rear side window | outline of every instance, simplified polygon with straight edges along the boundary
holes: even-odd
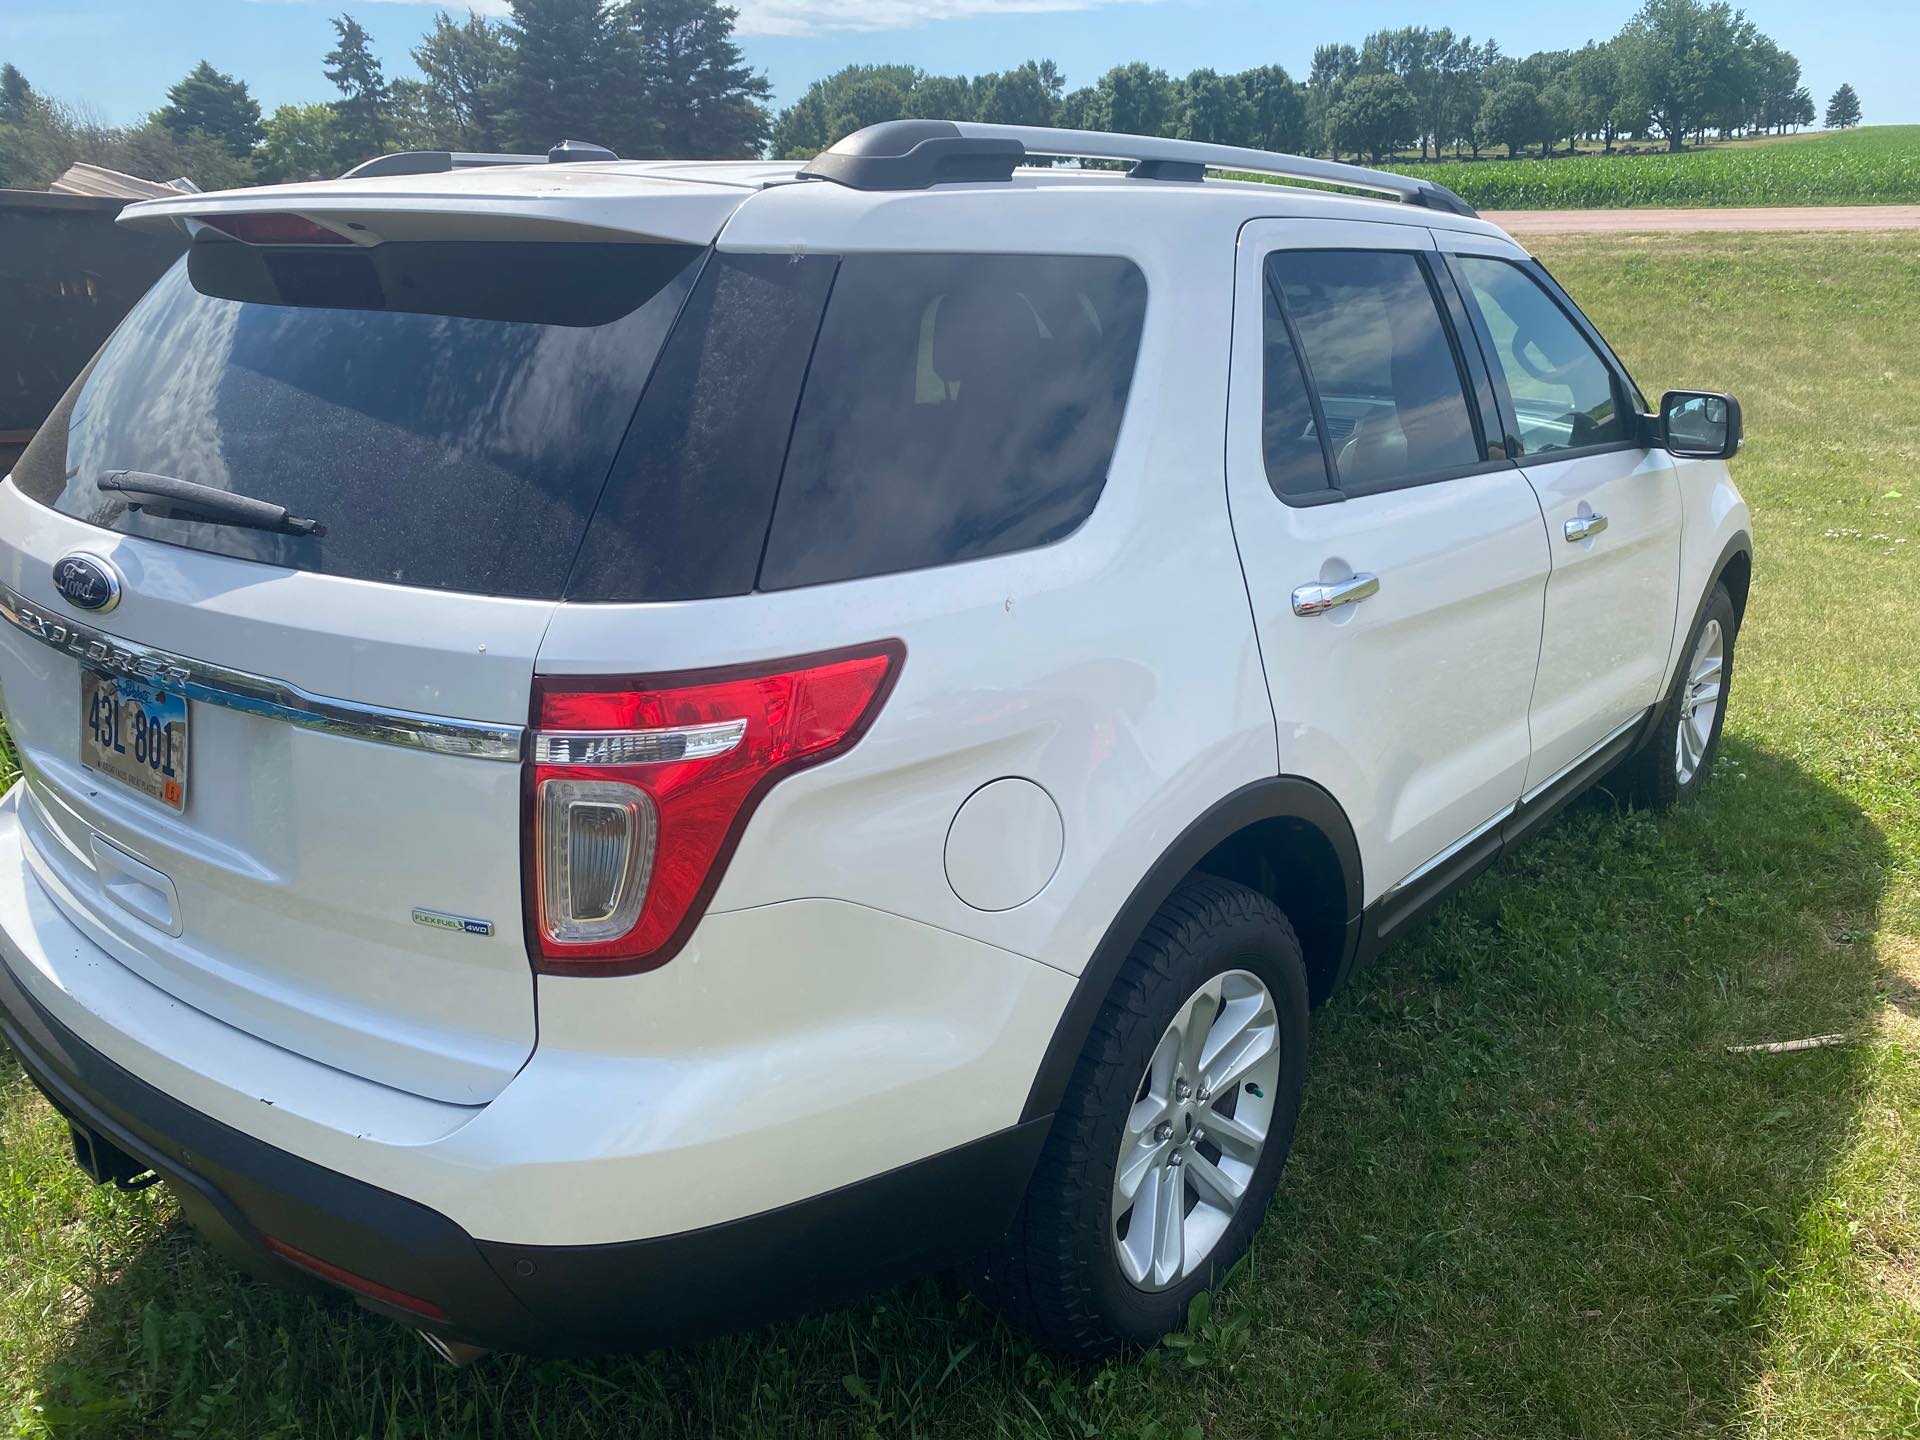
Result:
[[[143,298],[56,409],[12,474],[27,495],[97,526],[195,549],[345,577],[508,596],[557,599],[649,372],[697,270],[702,250],[678,245],[388,242],[364,251],[262,251],[230,242],[200,242]],[[297,537],[213,522],[179,510],[135,509],[94,482],[116,469],[158,474],[270,501],[326,526],[325,537]]]
[[[848,256],[840,264],[799,402],[759,582],[767,591],[945,564],[1045,545],[1070,533],[1089,515],[1104,484],[1125,406],[1144,321],[1146,285],[1137,267],[1123,259],[1099,257],[876,254]]]
[[[1455,354],[1424,270],[1416,256],[1398,251],[1279,251],[1268,259],[1269,280],[1298,339],[1332,454],[1336,484],[1347,494],[1385,489],[1440,476],[1478,463],[1481,452]]]
[[[1496,373],[1508,392],[1524,456],[1615,443],[1630,438],[1610,368],[1569,317],[1533,277],[1514,264],[1495,258],[1460,256],[1454,262],[1491,340]]]
[[[586,601],[693,599],[748,593],[754,586],[802,381],[837,265],[833,257],[720,253],[707,264],[650,382],[585,540],[566,597]]]

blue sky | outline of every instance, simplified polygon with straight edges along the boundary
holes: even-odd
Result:
[[[1314,45],[1338,39],[1357,43],[1369,30],[1412,23],[1449,24],[1458,32],[1497,37],[1509,53],[1572,46],[1617,30],[1634,3],[1553,5],[1534,0],[1351,0],[1336,6],[1300,6],[1247,0],[738,0],[740,41],[749,61],[772,79],[777,104],[792,100],[814,79],[848,62],[902,61],[943,72],[978,73],[1048,56],[1061,65],[1072,86],[1089,82],[1114,64],[1144,58],[1177,74],[1203,65],[1226,71],[1274,61],[1303,76]],[[0,0],[0,59],[14,62],[42,92],[86,104],[113,124],[133,121],[163,102],[165,89],[202,58],[247,80],[264,107],[332,97],[320,64],[333,39],[327,19],[345,8],[369,29],[391,75],[414,73],[407,52],[441,7],[460,15],[469,6],[400,0]],[[1867,123],[1920,123],[1920,93],[1910,75],[1920,51],[1920,4],[1913,0],[1749,0],[1748,17],[1797,55],[1819,106],[1843,79],[1861,94]],[[482,13],[505,13],[507,0],[476,0]]]

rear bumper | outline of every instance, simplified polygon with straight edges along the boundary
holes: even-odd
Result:
[[[397,1295],[395,1300],[356,1295],[368,1308],[453,1340],[536,1354],[674,1344],[831,1304],[977,1253],[1004,1233],[1018,1205],[1049,1122],[1039,1119],[808,1200],[704,1229],[628,1243],[585,1246],[522,1246],[476,1240],[452,1220],[428,1207],[313,1163],[211,1119],[137,1078],[82,1042],[32,999],[0,963],[0,1031],[38,1086],[70,1121],[108,1140],[167,1179],[193,1223],[220,1249],[257,1273],[292,1281],[310,1277],[276,1253],[268,1238]]]

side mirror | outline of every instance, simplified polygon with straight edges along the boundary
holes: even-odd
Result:
[[[1658,443],[1678,458],[1729,459],[1739,451],[1743,439],[1742,416],[1739,402],[1730,395],[1715,392],[1668,391],[1663,396],[1658,417]]]

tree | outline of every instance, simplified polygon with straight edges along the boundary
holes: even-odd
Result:
[[[262,137],[261,111],[244,82],[217,71],[203,59],[191,72],[168,90],[168,103],[155,116],[168,129],[181,137],[192,131],[199,131],[220,141],[235,158],[249,156]]]
[[[1803,85],[1794,93],[1788,113],[1787,123],[1795,127],[1814,124],[1816,112],[1810,90]]]
[[[1255,143],[1253,132],[1253,110],[1246,89],[1237,76],[1222,76],[1210,69],[1196,69],[1183,82],[1179,109],[1174,121],[1174,133],[1181,138],[1228,145],[1245,146]]]
[[[1112,132],[1156,136],[1167,134],[1173,120],[1173,85],[1166,71],[1138,62],[1112,68],[1099,80],[1096,128]]]
[[[1051,126],[1056,123],[1063,86],[1061,74],[1052,61],[1029,61],[1014,70],[976,77],[968,87],[978,119],[994,123]],[[921,82],[921,88],[932,82],[930,78]]]
[[[1359,72],[1360,56],[1351,45],[1335,44],[1316,47],[1312,57],[1307,85],[1306,105],[1309,131],[1315,151],[1330,147],[1329,117],[1347,82]]]
[[[1285,152],[1295,152],[1307,148],[1306,103],[1304,88],[1292,79],[1284,68],[1276,64],[1248,69],[1235,77],[1245,92],[1249,108],[1248,125],[1249,143],[1257,148]]]
[[[975,110],[972,87],[964,75],[925,75],[907,94],[907,119],[912,120],[976,120],[980,118]]]
[[[1790,123],[1800,82],[1800,64],[1791,53],[1783,50],[1769,37],[1758,36],[1755,40],[1751,57],[1755,83],[1747,120],[1748,124],[1763,131],[1783,132]]]
[[[1589,41],[1581,50],[1573,55],[1567,73],[1579,126],[1585,133],[1599,135],[1603,141],[1603,153],[1613,154],[1617,132],[1633,124],[1626,80],[1622,73],[1619,53],[1612,42],[1599,44]]]
[[[1827,105],[1825,115],[1825,126],[1829,129],[1843,129],[1859,125],[1861,118],[1861,106],[1857,95],[1850,83],[1843,83],[1834,93]]]
[[[38,99],[23,74],[11,63],[0,64],[0,125],[26,125],[37,115]]]
[[[1702,129],[1709,120],[1732,107],[1744,79],[1743,46],[1751,41],[1752,27],[1720,0],[1647,0],[1615,42],[1622,47],[1623,71],[1632,78],[1633,107],[1659,128],[1671,151],[1680,151],[1689,132]]]
[[[668,156],[679,158],[744,158],[758,155],[769,136],[769,118],[764,103],[770,92],[770,82],[743,63],[741,51],[732,38],[738,11],[711,0],[628,0],[615,14],[636,59],[643,109],[658,146]]]
[[[1479,123],[1486,94],[1491,87],[1491,77],[1503,61],[1497,41],[1490,40],[1477,47],[1469,37],[1463,37],[1450,50],[1443,62],[1447,123],[1458,155],[1460,145],[1464,140],[1476,161],[1486,139]]]
[[[501,121],[505,85],[512,54],[499,27],[472,12],[465,23],[457,23],[443,11],[436,13],[433,27],[411,53],[427,84],[427,108],[434,131],[452,148],[477,151],[498,151],[504,144]]]
[[[946,115],[930,115],[915,106],[914,98],[927,77],[915,67],[903,65],[849,65],[813,83],[804,94],[776,117],[771,128],[770,150],[781,158],[808,158],[866,122],[861,116],[873,115],[880,119],[902,118],[917,114],[922,118],[953,118]],[[857,87],[864,90],[858,98],[847,98]],[[867,82],[878,82],[878,89],[865,89]],[[901,107],[888,113],[888,105]]]
[[[1336,152],[1346,150],[1366,153],[1377,165],[1387,153],[1410,145],[1418,125],[1415,104],[1404,83],[1397,76],[1382,74],[1359,74],[1347,83],[1328,115],[1329,134]]]
[[[258,161],[261,178],[271,183],[329,178],[338,172],[337,157],[340,149],[336,113],[331,104],[281,105],[266,121]]]
[[[1422,160],[1427,160],[1430,135],[1437,148],[1443,100],[1442,60],[1452,43],[1451,30],[1431,31],[1418,25],[1371,33],[1361,45],[1360,69],[1395,76],[1402,80],[1414,105]]]
[[[341,91],[342,98],[333,102],[340,148],[335,157],[346,167],[383,152],[391,139],[388,111],[390,96],[380,61],[371,52],[369,35],[359,23],[343,13],[331,22],[338,38],[335,46],[325,57],[323,75]]]
[[[829,114],[826,128],[829,144],[868,126],[906,117],[906,92],[886,78],[871,75],[848,86],[839,96],[835,107]]]
[[[1536,139],[1541,127],[1541,110],[1538,94],[1534,87],[1523,80],[1512,79],[1487,92],[1482,108],[1479,129],[1485,140],[1507,144],[1510,159],[1517,156],[1520,148]]]
[[[623,43],[603,0],[513,0],[505,37],[512,53],[503,89],[502,126],[506,143],[514,151],[542,153],[560,141],[571,138],[603,144],[626,156],[649,155],[657,148],[652,123],[642,106],[637,59]]]

